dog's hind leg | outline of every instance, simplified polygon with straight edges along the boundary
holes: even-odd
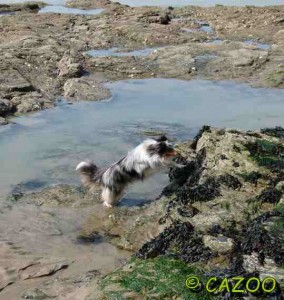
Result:
[[[104,187],[102,191],[102,192],[101,196],[103,201],[103,205],[108,208],[110,208],[114,205],[119,201],[123,194],[123,190],[119,191],[114,191],[108,188],[109,187]]]

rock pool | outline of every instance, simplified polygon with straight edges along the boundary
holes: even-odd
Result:
[[[151,130],[165,132],[172,138],[180,140],[192,138],[203,124],[221,127],[227,127],[245,129],[253,129],[278,125],[283,126],[284,94],[283,90],[274,89],[254,88],[244,84],[238,84],[230,82],[215,82],[199,80],[186,81],[170,79],[146,79],[121,81],[109,84],[113,97],[109,100],[98,102],[83,102],[70,105],[63,101],[59,102],[56,108],[12,119],[14,123],[0,128],[0,134],[1,194],[7,193],[15,189],[15,184],[22,182],[24,187],[33,188],[40,188],[48,184],[67,183],[78,184],[79,180],[74,168],[79,161],[86,159],[92,159],[99,165],[108,164],[118,159],[133,146],[145,138],[142,132]],[[167,179],[166,175],[157,175],[156,179],[133,187],[127,197],[134,198],[148,197],[158,194]]]

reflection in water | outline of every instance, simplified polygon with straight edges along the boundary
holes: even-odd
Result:
[[[0,151],[1,179],[0,188],[2,194],[10,191],[13,185],[23,182],[28,182],[36,179],[40,183],[79,183],[77,175],[74,170],[77,163],[85,159],[91,159],[99,165],[109,164],[122,157],[126,152],[144,139],[143,131],[155,130],[169,133],[170,137],[181,139],[191,139],[199,128],[204,124],[244,129],[252,129],[270,126],[283,125],[284,91],[275,89],[255,89],[248,86],[227,82],[214,82],[197,80],[185,81],[170,79],[123,80],[109,85],[113,95],[111,101],[91,102],[83,102],[72,105],[61,105],[55,108],[27,116],[13,118],[14,124],[0,127]],[[158,195],[167,180],[167,176],[158,174],[147,182],[135,185],[130,191],[126,198],[147,198]]]

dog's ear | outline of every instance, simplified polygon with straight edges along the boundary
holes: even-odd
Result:
[[[168,141],[168,138],[164,135],[161,136],[155,140],[158,142],[163,142]]]
[[[167,146],[165,142],[164,141],[160,141],[160,142],[148,146],[148,152],[152,155],[156,154],[161,155],[167,150]]]

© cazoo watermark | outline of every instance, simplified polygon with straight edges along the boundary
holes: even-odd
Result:
[[[203,291],[215,295],[226,293],[233,293],[254,294],[252,295],[261,294],[269,294],[273,293],[278,290],[279,286],[275,278],[271,277],[266,277],[261,280],[257,277],[248,277],[246,278],[241,276],[231,277],[230,278],[210,277],[202,282],[198,276],[192,275],[186,279],[185,284],[187,288],[193,292],[197,293]]]

